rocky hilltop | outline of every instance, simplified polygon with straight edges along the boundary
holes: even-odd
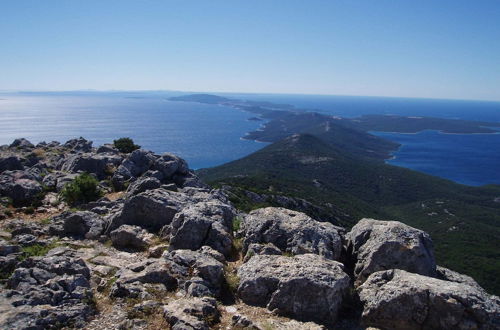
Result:
[[[487,293],[472,278],[436,265],[432,240],[427,233],[396,221],[360,220],[350,231],[325,221],[318,221],[300,212],[277,207],[267,207],[243,213],[231,204],[223,191],[211,188],[200,181],[181,158],[171,154],[158,155],[141,149],[122,154],[113,144],[92,148],[92,142],[79,138],[61,144],[57,142],[33,144],[24,139],[18,139],[8,146],[0,146],[0,276],[2,280],[0,296],[0,329],[55,329],[62,328],[113,329],[320,329],[328,328],[361,329],[368,327],[384,329],[500,329],[500,299]],[[67,187],[89,174],[98,192],[91,200],[67,199]]]

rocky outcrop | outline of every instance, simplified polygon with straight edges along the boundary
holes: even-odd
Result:
[[[218,323],[220,319],[220,313],[217,308],[217,304],[216,299],[205,297],[203,298],[180,299],[171,302],[163,307],[164,317],[172,328],[173,329],[187,329],[208,330],[212,326]]]
[[[196,250],[205,245],[209,246],[213,248],[226,256],[230,256],[232,245],[232,237],[231,232],[232,220],[234,216],[234,209],[228,205],[218,201],[213,201],[209,202],[200,202],[186,207],[180,212],[176,214],[171,224],[170,245],[170,250],[181,249],[187,249]]]
[[[367,326],[389,329],[497,329],[500,325],[500,299],[486,294],[475,287],[462,283],[445,281],[400,270],[389,270],[373,273],[358,289],[360,298],[364,305],[362,317],[363,323]]]
[[[99,154],[89,153],[87,154],[80,154],[70,155],[64,162],[61,167],[61,171],[72,173],[79,173],[84,172],[94,174],[101,180],[105,178],[110,167],[117,166],[120,164],[123,158],[119,155],[113,154]]]
[[[436,276],[436,266],[434,257],[433,246],[431,239],[427,233],[396,221],[382,221],[370,219],[363,219],[358,222],[346,236],[348,254],[349,254],[354,264],[354,274],[358,284],[362,283],[369,275],[380,270],[393,269],[400,269],[419,274],[430,276]]]
[[[398,222],[362,219],[347,235],[345,229],[331,225],[337,215],[326,216],[327,222],[320,222],[300,212],[274,207],[259,209],[247,214],[235,209],[229,201],[226,190],[212,189],[201,182],[182,159],[170,154],[158,155],[141,149],[125,155],[110,145],[92,149],[92,142],[79,137],[62,144],[56,142],[33,144],[21,139],[8,146],[0,146],[0,233],[0,328],[39,329],[64,327],[116,329],[143,328],[205,329],[217,327],[295,329],[358,328],[360,314],[365,325],[384,329],[401,328],[467,328],[490,329],[499,327],[498,298],[489,295],[471,278],[442,267],[436,268],[431,240],[426,233]],[[58,192],[82,172],[88,172],[100,180],[98,185],[105,197],[79,205],[77,212],[60,200]],[[296,200],[272,195],[259,195],[246,191],[245,198],[275,205],[289,205],[294,208],[315,207]],[[97,313],[95,305],[103,302],[107,305]],[[216,300],[228,305],[218,307]],[[112,191],[110,180],[118,190]]]
[[[313,254],[304,254],[293,257],[261,255],[252,257],[249,261],[240,267],[238,271],[240,282],[238,289],[238,294],[245,303],[252,305],[263,306],[278,313],[303,321],[315,321],[326,324],[334,325],[345,292],[348,288],[350,283],[349,276],[344,272],[342,264]]]
[[[269,207],[252,211],[249,215],[244,218],[243,225],[245,238],[244,241],[244,253],[247,250],[249,245],[253,243],[272,243],[282,251],[296,255],[298,254],[313,253],[321,255],[329,259],[338,260],[342,249],[342,240],[339,232],[339,228],[329,223],[315,221],[304,213],[289,210],[282,208]]]
[[[77,239],[81,239],[85,238],[90,239],[98,239],[103,233],[106,227],[106,222],[101,216],[95,213],[87,211],[79,211],[75,212],[65,212],[53,218],[49,228],[49,234],[64,237],[72,237]]]
[[[163,258],[174,271],[178,286],[181,289],[189,296],[200,297],[207,296],[220,297],[225,280],[224,277],[224,266],[222,262],[224,257],[214,250],[208,247],[204,247],[198,251],[184,250],[176,250],[165,254]]]
[[[8,281],[7,286],[8,290],[2,293],[3,297],[7,303],[5,313],[1,320],[0,327],[7,329],[42,329],[51,328],[58,324],[71,324],[77,327],[83,327],[85,323],[95,311],[92,302],[93,296],[89,281],[90,277],[90,271],[83,260],[75,258],[70,255],[49,255],[42,258],[30,258],[20,263]]]
[[[113,246],[120,248],[129,248],[139,250],[144,250],[151,244],[152,236],[145,230],[137,226],[123,225],[118,228],[110,232],[110,236]]]
[[[134,196],[126,200],[121,210],[110,217],[110,224],[107,230],[109,232],[124,224],[139,226],[148,230],[156,232],[166,225],[170,225],[174,217],[188,201],[184,195],[177,193],[161,189],[156,189],[144,192]]]
[[[38,198],[43,189],[41,185],[37,180],[37,177],[28,172],[20,171],[4,171],[0,176],[0,196],[8,197],[12,200],[14,205],[19,206],[28,205]]]

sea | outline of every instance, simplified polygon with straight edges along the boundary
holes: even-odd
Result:
[[[243,157],[262,148],[268,144],[241,139],[246,133],[258,129],[264,122],[250,120],[254,115],[232,108],[216,105],[168,101],[169,97],[183,94],[178,92],[101,92],[84,91],[80,92],[34,92],[0,93],[0,144],[9,144],[17,137],[25,137],[34,143],[54,140],[63,142],[72,138],[82,136],[93,141],[96,146],[120,137],[131,137],[138,144],[157,153],[171,152],[179,155],[187,160],[191,168],[197,169],[215,166]],[[388,163],[409,168],[472,186],[500,183],[500,132],[496,134],[445,134],[435,131],[425,131],[414,134],[406,134],[386,132],[372,132],[372,134],[400,143],[401,147],[394,152]],[[500,122],[500,102],[425,99],[345,96],[216,93],[218,95],[233,98],[293,105],[299,109],[346,117],[354,117],[366,114],[391,114],[409,116],[423,116]]]

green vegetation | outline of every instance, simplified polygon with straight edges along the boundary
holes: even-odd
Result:
[[[22,250],[23,254],[21,258],[22,260],[26,259],[30,257],[44,256],[51,250],[59,246],[58,242],[55,241],[45,245],[40,244],[36,244],[29,246],[23,247]]]
[[[130,153],[135,150],[140,148],[141,146],[135,144],[133,140],[131,138],[125,137],[113,141],[115,147],[121,152],[126,153]]]
[[[497,246],[500,235],[500,203],[494,201],[500,194],[500,186],[470,187],[407,169],[385,164],[377,157],[371,158],[348,149],[348,143],[327,138],[323,135],[302,134],[288,137],[246,157],[217,167],[198,171],[199,176],[208,183],[218,187],[231,185],[230,200],[237,201],[236,206],[246,211],[262,206],[262,201],[255,203],[248,196],[248,192],[264,195],[279,195],[304,199],[330,213],[330,220],[350,229],[360,218],[367,217],[389,220],[397,220],[428,232],[433,239],[438,264],[469,275],[478,281],[485,289],[494,294],[500,293],[500,283],[497,279],[500,274],[500,251]],[[314,217],[319,218],[313,209],[303,211]],[[265,204],[273,204],[266,200]]]
[[[232,228],[233,232],[235,232],[239,231],[241,227],[241,223],[242,221],[241,217],[237,216],[233,218],[232,224]]]
[[[230,265],[225,266],[224,271],[225,278],[229,289],[234,294],[237,290],[240,282],[240,280],[236,272],[236,269],[232,264],[228,264]]]
[[[74,205],[86,203],[99,199],[102,195],[102,194],[98,187],[99,181],[87,173],[83,173],[78,176],[71,182],[66,185],[61,192],[61,196],[64,201],[71,205]]]

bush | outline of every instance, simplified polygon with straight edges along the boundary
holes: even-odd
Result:
[[[61,192],[61,196],[63,200],[72,205],[83,203],[87,203],[99,199],[102,195],[98,187],[98,181],[92,176],[86,173],[83,173],[75,178],[74,180],[66,185]]]
[[[125,153],[129,153],[135,150],[140,148],[141,146],[135,144],[133,140],[130,138],[126,137],[124,138],[120,138],[116,140],[113,141],[115,147],[121,152]]]

